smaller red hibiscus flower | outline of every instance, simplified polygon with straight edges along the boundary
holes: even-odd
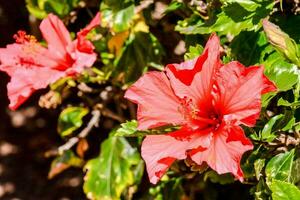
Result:
[[[92,66],[96,59],[96,55],[94,52],[94,47],[92,43],[86,39],[86,35],[95,27],[100,24],[100,13],[98,13],[88,26],[79,32],[77,34],[77,39],[73,41],[72,40],[68,31],[62,21],[57,16],[50,14],[41,22],[40,29],[47,44],[47,48],[46,48],[39,44],[33,36],[26,35],[25,31],[20,31],[13,37],[16,39],[16,43],[8,45],[6,48],[0,48],[0,62],[1,60],[0,70],[6,72],[11,78],[11,79],[7,86],[10,103],[9,108],[13,110],[17,109],[23,102],[27,100],[34,91],[47,87],[50,84],[62,77],[71,76],[78,74],[86,67]]]
[[[245,67],[238,62],[233,62],[223,65],[220,60],[220,44],[217,35],[212,35],[205,47],[203,54],[196,59],[179,64],[171,64],[167,66],[164,72],[148,72],[127,90],[125,97],[138,105],[138,130],[144,130],[167,125],[181,126],[179,130],[163,135],[148,135],[143,141],[141,150],[143,159],[145,160],[150,181],[155,184],[162,176],[174,161],[189,158],[199,165],[205,163],[220,174],[231,172],[238,180],[243,181],[243,173],[240,167],[240,161],[244,152],[253,149],[251,141],[245,137],[243,130],[239,125],[254,126],[261,109],[261,94],[276,90],[276,86],[263,75],[263,67],[255,66]]]

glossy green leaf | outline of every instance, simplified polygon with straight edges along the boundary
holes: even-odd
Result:
[[[184,60],[191,60],[197,57],[202,54],[202,53],[204,49],[200,44],[195,45],[197,46],[190,46],[188,51],[189,52],[185,53],[184,58]]]
[[[267,163],[265,171],[266,173],[268,186],[274,179],[288,182],[292,181],[291,180],[291,176],[292,176],[291,172],[293,163],[294,155],[294,149],[289,152],[279,154],[274,157]]]
[[[300,102],[298,101],[291,103],[286,100],[285,100],[282,98],[280,98],[277,103],[277,106],[288,106],[286,107],[296,106],[296,107],[300,106]]]
[[[131,5],[135,2],[132,0],[104,0],[103,2],[109,7],[116,12],[121,10],[128,6],[129,5]]]
[[[262,64],[265,66],[265,73],[268,77],[270,79],[275,82],[275,83],[277,87],[280,91],[286,91],[293,88],[293,86],[297,83],[299,78],[300,72],[296,65],[291,64],[285,61],[285,60],[279,53],[275,52],[270,55],[267,58]]]
[[[288,122],[282,129],[282,131],[286,131],[291,130],[293,126],[294,126],[296,121],[295,117],[292,117]]]
[[[259,6],[258,2],[260,1],[246,0],[220,0],[224,5],[225,3],[225,6],[229,4],[233,4],[235,3],[242,7],[243,8],[248,11],[255,11]]]
[[[276,136],[272,131],[272,129],[274,125],[279,119],[283,118],[284,115],[282,114],[278,114],[280,115],[277,115],[271,118],[266,124],[262,130],[260,134],[261,140],[269,142],[273,141],[276,137]]]
[[[274,2],[270,0],[262,1],[254,1],[250,0],[244,1],[223,1],[222,11],[217,16],[216,21],[212,22],[214,20],[209,20],[205,22],[200,18],[198,21],[189,19],[182,21],[176,26],[176,30],[184,34],[209,34],[213,32],[217,32],[221,35],[225,35],[229,34],[234,36],[238,35],[241,31],[246,30],[250,31],[253,30],[258,30],[261,26],[260,20],[268,15],[272,10]]]
[[[69,107],[65,109],[61,112],[61,113],[58,120],[58,130],[59,134],[63,137],[67,136],[71,134],[76,130],[82,126],[82,118],[87,114],[89,110],[87,108],[79,107]]]
[[[240,62],[247,66],[259,64],[260,62],[260,57],[263,56],[263,53],[268,45],[268,42],[266,37],[264,33],[262,32],[247,31],[243,31],[233,39],[233,40],[230,44],[231,52],[231,56],[235,58]]]
[[[115,134],[112,132],[109,138],[104,141],[101,145],[101,150],[100,155],[96,158],[91,160],[86,164],[85,168],[87,172],[85,177],[84,190],[87,195],[89,199],[100,200],[120,200],[122,192],[127,189],[126,188],[139,182],[141,178],[143,167],[142,161],[136,148],[132,147],[125,138],[121,137],[115,137],[111,135]]]
[[[132,82],[136,80],[150,67],[155,63],[160,64],[161,59],[163,54],[162,48],[160,44],[156,38],[151,34],[143,32],[137,32],[131,34],[129,38],[126,42],[121,54],[116,61],[116,68],[112,76],[116,76],[123,72],[125,76],[125,82],[127,83]]]
[[[112,27],[114,32],[121,32],[125,31],[129,29],[133,19],[135,12],[134,11],[135,7],[132,1],[123,1],[115,0],[113,1],[103,1],[105,2],[101,4],[100,10],[102,14],[102,25],[107,24],[108,24]]]
[[[121,127],[116,130],[115,132],[115,136],[119,136],[132,137],[143,136],[147,133],[144,133],[140,131],[137,130],[137,125],[138,125],[136,120],[132,120],[121,124]]]
[[[113,28],[115,32],[121,32],[127,30],[129,27],[134,15],[134,5],[131,5],[121,10],[116,13],[114,17],[114,21]]]
[[[300,198],[300,190],[294,185],[290,183],[282,181],[277,180],[273,180],[270,186],[270,188],[272,192],[272,199],[275,200],[299,200]]]

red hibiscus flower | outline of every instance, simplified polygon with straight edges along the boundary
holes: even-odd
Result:
[[[88,26],[79,32],[77,34],[77,39],[73,41],[72,40],[68,31],[62,21],[57,16],[50,14],[41,22],[40,29],[44,38],[47,43],[47,48],[46,48],[39,44],[33,36],[26,35],[25,31],[20,31],[13,37],[16,39],[16,43],[8,45],[6,48],[0,48],[0,62],[1,60],[0,70],[6,72],[11,78],[11,79],[7,86],[10,103],[9,108],[13,110],[17,109],[23,102],[27,100],[34,91],[45,87],[62,77],[75,75],[81,72],[86,67],[92,66],[96,59],[96,55],[94,52],[94,45],[84,37],[95,27],[100,24],[100,14],[98,13]]]
[[[164,72],[148,72],[127,90],[125,97],[138,105],[138,130],[144,130],[169,125],[180,126],[179,130],[163,135],[147,135],[143,142],[141,150],[143,159],[145,160],[150,181],[154,184],[158,181],[174,161],[189,158],[199,165],[205,163],[220,174],[231,172],[238,180],[243,181],[243,173],[240,167],[240,161],[243,153],[253,148],[251,141],[245,137],[243,130],[239,125],[254,126],[261,109],[261,94],[276,90],[276,86],[264,76],[262,67],[257,66],[245,67],[236,61],[223,65],[220,60],[220,44],[217,35],[212,35],[205,47],[203,54],[196,59],[179,64],[171,64],[166,67]]]

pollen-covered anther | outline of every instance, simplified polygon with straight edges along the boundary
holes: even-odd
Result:
[[[26,32],[22,30],[19,30],[16,35],[15,33],[13,37],[15,39],[16,43],[23,44],[28,42],[32,43],[36,43],[37,41],[37,40],[34,36],[26,34]]]

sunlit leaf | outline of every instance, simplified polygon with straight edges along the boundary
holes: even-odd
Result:
[[[26,0],[27,7],[30,13],[34,15],[36,17],[40,19],[42,19],[46,17],[48,13],[53,13],[61,17],[65,17],[67,15],[75,8],[79,6],[79,0]]]
[[[272,131],[272,129],[275,123],[285,115],[279,114],[281,115],[277,115],[271,118],[266,124],[262,130],[260,134],[261,140],[270,142],[273,141],[276,137],[276,136]]]
[[[197,46],[190,46],[188,51],[189,52],[185,53],[184,58],[184,60],[190,60],[195,58],[202,54],[203,50],[203,47],[199,44],[195,45]]]
[[[266,60],[262,63],[265,67],[265,72],[268,77],[273,81],[274,81],[279,90],[284,91],[286,91],[292,88],[298,81],[300,73],[298,68],[294,65],[287,62],[284,59],[279,53],[275,52],[268,56]]]
[[[137,122],[136,120],[132,120],[121,124],[121,127],[116,130],[115,135],[116,136],[124,136],[126,137],[130,136],[128,137],[142,135],[144,134],[142,133],[141,132],[137,130]]]
[[[278,180],[274,180],[270,186],[270,188],[272,192],[272,199],[275,200],[299,200],[300,198],[300,190],[294,185],[290,183]]]
[[[107,199],[112,200],[116,200],[120,199],[122,193],[126,188],[139,182],[141,177],[141,171],[143,168],[141,163],[142,161],[136,149],[131,146],[125,138],[121,137],[117,137],[111,136],[114,134],[113,131],[110,137],[103,142],[101,146],[101,151],[99,157],[91,160],[86,164],[85,169],[88,171],[85,177],[84,190],[87,195],[89,199],[99,200],[103,200]]]
[[[222,11],[217,16],[215,21],[211,20],[204,22],[200,17],[198,21],[194,20],[187,19],[181,22],[176,26],[176,30],[184,34],[209,34],[213,32],[217,32],[221,35],[229,34],[234,36],[238,35],[241,31],[246,30],[250,31],[253,30],[258,30],[261,26],[260,20],[268,15],[272,10],[274,3],[275,2],[270,0],[264,1],[254,1],[250,0],[244,1],[239,1],[233,0],[231,1],[222,1],[226,2],[222,7]]]
[[[155,63],[159,64],[161,60],[163,52],[160,44],[158,40],[151,34],[143,32],[137,32],[130,35],[123,48],[122,52],[117,60],[115,61],[117,66],[113,74],[115,76],[120,76],[120,73],[123,72],[124,78],[125,83],[132,82],[136,80],[150,67]]]
[[[292,174],[291,173],[293,163],[294,155],[294,149],[289,152],[279,154],[274,157],[267,163],[265,171],[266,173],[267,179],[267,183],[270,184],[274,179],[283,181],[290,182]]]
[[[65,109],[61,112],[61,113],[58,120],[58,130],[59,134],[63,137],[67,136],[71,134],[76,130],[82,126],[82,118],[87,114],[89,110],[87,108],[79,107],[69,107]]]

